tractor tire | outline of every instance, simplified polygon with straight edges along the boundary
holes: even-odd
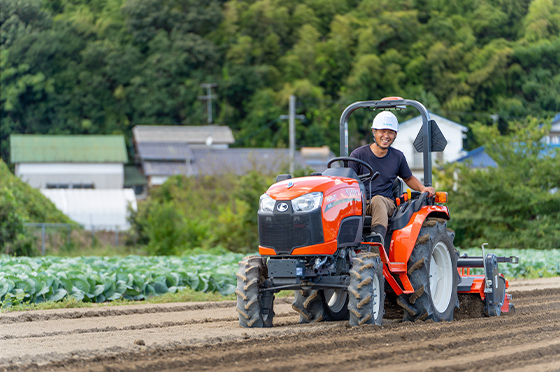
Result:
[[[264,259],[258,256],[250,256],[242,259],[239,263],[239,270],[237,274],[237,286],[235,292],[237,295],[237,305],[236,309],[239,315],[239,322],[241,326],[248,328],[253,328],[272,327],[272,322],[274,315],[273,307],[270,308],[268,314],[262,314],[261,297],[259,293],[259,289],[265,281],[267,274],[267,268]]]
[[[294,291],[295,298],[292,304],[293,309],[300,314],[300,323],[313,323],[325,320],[325,314],[322,295],[318,289],[309,289],[307,290],[298,290]]]
[[[342,289],[334,289],[322,290],[313,289],[309,290],[299,290],[295,291],[295,299],[291,307],[300,314],[300,323],[313,323],[321,321],[336,321],[348,319],[348,293]]]
[[[453,247],[454,231],[447,229],[447,220],[436,218],[427,218],[424,222],[408,263],[408,275],[415,292],[411,294],[403,294],[398,297],[397,303],[405,309],[403,319],[407,321],[414,321],[431,319],[436,322],[443,321],[452,321],[455,308],[459,306],[457,288],[460,279],[457,269],[458,252]]]
[[[350,272],[350,284],[348,288],[349,300],[349,324],[352,326],[360,326],[364,324],[370,324],[381,325],[384,313],[385,293],[384,287],[385,281],[383,274],[383,266],[378,254],[368,252],[358,254],[352,261],[352,268]]]

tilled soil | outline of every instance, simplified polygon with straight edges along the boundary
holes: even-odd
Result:
[[[316,370],[341,371],[389,370],[394,371],[481,371],[560,371],[560,278],[509,282],[516,313],[493,318],[471,318],[460,316],[453,322],[434,323],[429,321],[413,323],[386,319],[382,327],[370,326],[351,328],[344,322],[298,324],[299,317],[291,308],[291,298],[277,299],[275,306],[274,328],[260,329],[246,329],[239,326],[234,302],[164,304],[35,311],[0,314],[0,371],[130,371],[312,371]]]

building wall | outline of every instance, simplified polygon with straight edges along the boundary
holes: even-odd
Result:
[[[104,189],[89,190],[83,189],[41,189],[40,191],[55,204],[57,208],[67,215],[70,219],[83,225],[85,229],[106,230],[110,231],[119,230],[127,230],[129,226],[127,218],[129,214],[129,208],[136,210],[137,206],[134,191],[131,189],[120,189],[116,190]]]
[[[21,163],[16,165],[15,171],[16,175],[33,187],[41,189],[47,189],[48,185],[79,184],[93,184],[95,189],[122,189],[124,184],[124,165],[121,163],[107,163],[103,164],[81,163]]]

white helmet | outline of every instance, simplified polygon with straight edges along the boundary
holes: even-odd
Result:
[[[376,115],[373,121],[371,128],[374,129],[389,129],[398,132],[398,128],[399,126],[397,117],[391,112],[387,111],[383,111]]]

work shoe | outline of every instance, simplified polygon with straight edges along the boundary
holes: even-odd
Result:
[[[372,242],[381,243],[381,245],[384,245],[384,238],[381,234],[374,232],[373,232],[366,236],[365,241],[368,242]]]

